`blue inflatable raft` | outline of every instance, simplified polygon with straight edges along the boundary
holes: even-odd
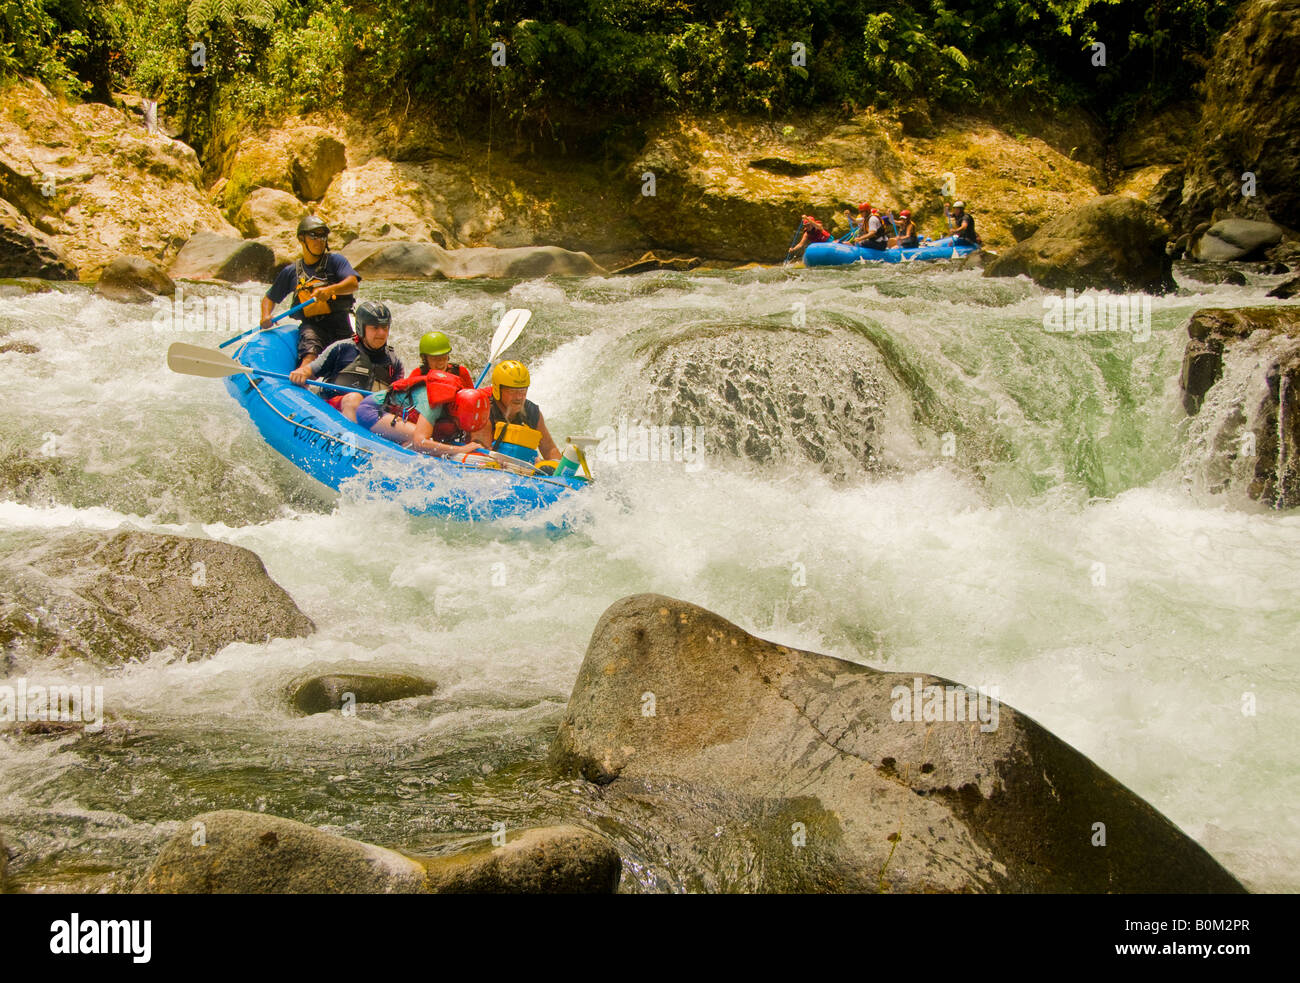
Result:
[[[920,262],[960,258],[976,251],[979,247],[964,243],[958,244],[954,237],[947,237],[920,245],[914,249],[897,249],[875,250],[838,242],[816,243],[806,247],[803,260],[806,267],[847,265],[860,262],[878,262],[893,263]]]
[[[331,488],[396,500],[411,513],[471,521],[487,521],[528,516],[572,498],[572,492],[588,484],[582,477],[523,476],[500,469],[439,458],[409,450],[373,434],[342,416],[312,391],[282,380],[239,374],[225,379],[227,389],[246,411],[266,442],[300,469]],[[297,327],[292,325],[253,334],[234,354],[235,360],[252,368],[287,373],[296,368]],[[565,518],[547,522],[548,527],[563,528],[571,523]]]

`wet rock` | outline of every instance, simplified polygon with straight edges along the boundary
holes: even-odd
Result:
[[[257,188],[248,195],[235,216],[234,224],[245,237],[252,238],[271,236],[288,232],[296,247],[296,227],[306,210],[294,195],[276,189],[266,188]]]
[[[347,703],[351,705],[381,703],[434,693],[436,682],[400,674],[334,674],[312,678],[296,685],[290,701],[299,712],[309,715],[340,709]]]
[[[270,815],[230,810],[200,814],[184,824],[176,836],[168,842],[136,888],[137,893],[262,894],[303,893],[362,894],[424,893],[427,889],[424,868],[416,861],[397,852],[328,833],[294,821]]]
[[[406,242],[376,242],[357,240],[341,250],[361,276],[373,278],[394,278],[441,277],[452,279],[485,277],[500,278],[528,278],[552,275],[595,275],[605,272],[585,253],[578,253],[552,246],[506,248],[480,247],[446,250],[432,243]]]
[[[1291,278],[1276,286],[1268,292],[1267,296],[1284,299],[1290,299],[1300,295],[1300,276],[1296,276]]]
[[[1244,219],[1227,219],[1214,224],[1199,237],[1192,241],[1189,251],[1192,258],[1202,262],[1224,262],[1247,259],[1280,242],[1284,231],[1272,222],[1253,221]]]
[[[7,201],[0,199],[0,278],[36,277],[51,280],[77,280],[77,268],[66,259],[58,245],[48,236],[29,223],[19,211]]]
[[[1300,227],[1300,87],[1295,84],[1296,51],[1300,49],[1300,18],[1296,0],[1250,0],[1237,8],[1232,25],[1217,44],[1204,80],[1205,97],[1182,196],[1183,227],[1225,211],[1248,218],[1267,219],[1290,228]],[[1254,195],[1243,195],[1247,171],[1255,180]]]
[[[269,282],[274,276],[274,252],[264,244],[204,231],[197,234],[187,242],[177,255],[169,270],[170,275],[177,279],[216,279],[234,283],[247,282]]]
[[[1253,475],[1246,490],[1249,497],[1281,509],[1300,505],[1300,306],[1198,310],[1188,321],[1189,342],[1186,346],[1181,379],[1184,407],[1190,415],[1199,412],[1206,394],[1222,375],[1224,356],[1232,346],[1249,345],[1248,352],[1258,352],[1263,342],[1280,337],[1287,340],[1265,361],[1263,385],[1256,390],[1258,403],[1250,407],[1255,458]]]
[[[431,891],[443,894],[486,893],[554,893],[575,894],[616,892],[621,874],[620,855],[604,837],[573,825],[525,830],[512,838],[508,833],[505,845],[495,849],[487,847],[446,857],[420,858],[427,872]]]
[[[1207,284],[1223,284],[1245,286],[1248,282],[1244,274],[1239,269],[1217,265],[1185,264],[1180,266],[1178,271],[1181,278]]]
[[[113,666],[170,647],[186,658],[203,658],[236,641],[259,643],[273,637],[303,637],[315,627],[268,574],[257,555],[240,547],[203,539],[130,531],[114,533],[79,532],[51,539],[31,548],[17,550],[0,561],[0,646],[11,670],[25,656],[74,656]]]
[[[1285,264],[1293,269],[1300,265],[1300,241],[1287,239],[1270,249],[1265,254],[1268,260]]]
[[[1117,292],[1136,290],[1159,294],[1172,290],[1171,259],[1165,251],[1171,230],[1150,206],[1126,196],[1112,195],[1097,198],[1047,223],[1029,238],[1002,252],[985,267],[984,276],[1013,276],[1025,274],[1047,289],[1102,289]]]
[[[122,256],[115,259],[105,268],[96,286],[96,293],[109,300],[130,303],[149,303],[157,296],[174,296],[175,284],[163,270],[147,259],[135,256]]]
[[[13,352],[20,354],[34,354],[40,351],[39,346],[30,342],[6,340],[8,341],[0,341],[0,353]]]
[[[612,271],[611,275],[629,275],[645,272],[665,270],[683,272],[696,268],[700,265],[700,260],[696,258],[684,258],[660,259],[652,252],[648,252],[635,262]]]
[[[261,814],[227,810],[195,816],[165,847],[135,889],[140,893],[236,893],[259,894],[304,893],[395,894],[442,893],[610,893],[616,888],[621,870],[620,857],[603,837],[585,830],[566,826],[528,830],[510,837],[502,847],[476,849],[445,857],[412,857],[384,848],[331,834],[288,819]]]
[[[1209,854],[1136,795],[1019,711],[986,698],[978,709],[949,681],[920,674],[888,673],[757,639],[711,612],[671,598],[646,594],[612,604],[598,622],[550,754],[553,769],[604,786],[603,796],[624,823],[650,812],[660,825],[713,828],[742,844],[728,868],[728,889],[763,891],[978,892],[1238,892],[1244,889]],[[1099,821],[1110,831],[1105,847],[1093,845]],[[916,702],[930,706],[911,720]]]
[[[0,278],[0,297],[22,296],[34,293],[45,293],[50,292],[54,289],[49,282],[35,277],[22,277],[18,278]]]

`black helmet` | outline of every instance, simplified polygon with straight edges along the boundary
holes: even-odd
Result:
[[[303,217],[300,221],[297,228],[297,237],[303,237],[308,233],[313,231],[320,230],[324,231],[327,236],[329,232],[329,228],[321,219],[314,215],[308,214]]]
[[[391,321],[391,315],[388,307],[381,302],[366,300],[357,305],[354,311],[354,316],[358,335],[361,335],[366,325],[371,324],[388,326]]]

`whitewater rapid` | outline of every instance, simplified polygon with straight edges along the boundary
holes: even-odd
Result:
[[[0,334],[40,345],[38,354],[0,354],[0,373],[13,410],[0,423],[0,551],[28,537],[70,528],[138,528],[212,537],[252,549],[318,628],[310,638],[231,645],[206,662],[179,662],[166,653],[110,673],[88,666],[40,665],[29,675],[103,684],[110,723],[103,736],[0,737],[0,823],[24,849],[13,873],[24,889],[122,890],[188,817],[211,808],[259,809],[415,853],[585,809],[583,789],[548,778],[541,764],[597,619],[612,601],[649,590],[697,603],[770,640],[892,670],[925,672],[990,687],[1152,803],[1255,891],[1300,890],[1297,612],[1300,516],[1252,504],[1237,486],[1213,494],[1176,389],[1187,316],[1199,307],[1262,304],[1269,279],[1155,299],[1150,338],[1058,336],[1043,331],[1043,292],[1026,281],[985,281],[974,272],[773,270],[495,283],[365,284],[395,311],[391,342],[408,361],[423,330],[446,329],[471,367],[479,367],[496,308],[529,307],[535,314],[514,353],[533,368],[533,392],[556,437],[625,425],[669,425],[674,410],[697,404],[708,420],[698,461],[599,461],[586,524],[569,537],[411,518],[395,503],[329,493],[265,447],[219,382],[168,373],[163,352],[173,340],[214,346],[225,335],[159,330],[148,309],[108,303],[84,290],[7,299]],[[724,448],[718,428],[759,426],[754,399],[786,400],[785,368],[822,435],[857,410],[815,404],[849,362],[864,366],[883,348],[892,374],[874,387],[872,459],[854,472],[851,432],[808,457],[781,411],[762,461]],[[439,682],[435,695],[357,712],[296,717],[283,694],[302,675],[344,669],[417,672]],[[623,890],[662,890],[679,882],[632,847],[637,872]],[[707,387],[720,370],[757,387],[730,410]],[[255,296],[259,288],[184,287],[226,296]]]

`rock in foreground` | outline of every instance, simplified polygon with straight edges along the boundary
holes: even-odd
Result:
[[[0,670],[24,656],[72,656],[114,665],[172,646],[185,657],[204,658],[234,641],[262,642],[271,637],[302,637],[314,630],[314,625],[269,576],[257,555],[241,547],[203,539],[131,531],[114,534],[79,532],[10,555],[0,562],[0,635],[7,643]]]
[[[528,830],[508,838],[504,847],[476,849],[446,857],[418,858],[318,830],[294,821],[264,814],[227,810],[195,816],[164,848],[136,889],[141,893],[238,893],[261,894],[304,893],[400,894],[445,893],[610,893],[616,888],[622,868],[619,856],[603,837],[580,828],[566,826]]]
[[[1056,290],[1093,288],[1115,292],[1140,291],[1163,294],[1175,288],[1171,272],[1172,261],[1165,249],[1171,231],[1153,207],[1126,196],[1110,195],[1095,199],[1046,223],[1028,238],[1006,250],[986,265],[984,276],[1029,276],[1043,287]]]
[[[713,826],[747,838],[745,873],[733,887],[763,891],[1005,892],[1236,892],[1244,889],[1207,852],[1129,790],[1023,714],[987,699],[960,721],[894,719],[919,701],[931,706],[934,691],[957,707],[953,685],[935,677],[888,673],[763,641],[704,609],[659,595],[637,595],[615,603],[598,622],[550,757],[557,770],[608,786],[605,795],[652,813],[677,808],[681,814],[654,820],[683,829]],[[1103,823],[1106,845],[1094,844]]]

